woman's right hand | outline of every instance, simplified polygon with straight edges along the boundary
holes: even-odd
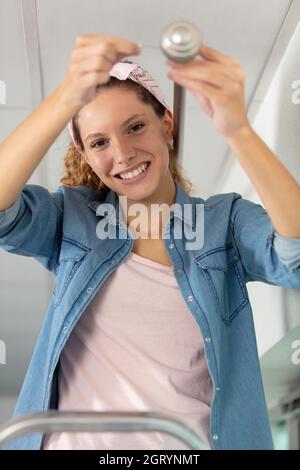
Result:
[[[94,35],[85,35],[77,38],[68,68],[65,77],[55,90],[0,144],[0,211],[5,210],[13,204],[17,199],[25,185],[49,148],[72,117],[96,95],[96,85],[106,83],[110,77],[109,72],[113,65],[126,56],[139,54],[138,44],[114,36]]]
[[[75,42],[75,46],[72,52],[70,62],[65,76],[59,87],[63,101],[74,108],[78,110],[93,99],[96,93],[96,85],[107,83],[110,77],[109,72],[113,65],[127,56],[134,55],[138,55],[140,51],[138,44],[116,36],[98,35],[84,35],[77,37]]]

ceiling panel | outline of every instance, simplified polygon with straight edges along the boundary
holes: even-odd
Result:
[[[30,91],[25,49],[24,44],[24,40],[22,18],[19,0],[0,0],[0,80],[4,81],[6,85],[6,107],[0,105],[0,108],[10,107],[8,108],[26,108],[30,107]],[[0,122],[2,124],[1,115]]]

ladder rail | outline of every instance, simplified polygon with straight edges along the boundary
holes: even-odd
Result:
[[[182,441],[191,449],[196,450],[202,450],[207,449],[206,445],[194,431],[183,423],[167,415],[156,413],[142,412],[144,413],[128,412],[60,412],[52,410],[45,413],[34,413],[21,416],[3,424],[0,428],[0,450],[9,441],[22,435],[35,432],[49,433],[56,432],[114,432],[157,431],[170,434]]]

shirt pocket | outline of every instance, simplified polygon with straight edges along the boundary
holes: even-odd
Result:
[[[230,324],[233,319],[243,308],[249,301],[249,299],[242,273],[241,260],[232,243],[230,243],[224,246],[215,248],[195,258],[195,262],[201,270],[210,287],[214,299],[216,310],[218,314],[226,324]]]
[[[61,302],[64,296],[69,285],[78,269],[82,263],[85,257],[90,250],[86,247],[80,243],[74,240],[63,237],[61,247],[59,258],[58,265],[55,272],[56,276],[56,282],[55,287],[53,293],[54,307],[57,307]]]

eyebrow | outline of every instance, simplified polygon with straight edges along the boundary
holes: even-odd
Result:
[[[146,114],[135,114],[133,115],[125,121],[123,123],[121,126],[122,127],[124,127],[130,122],[134,119],[139,117],[146,116]],[[85,140],[86,142],[89,138],[90,139],[97,137],[103,136],[106,134],[98,133],[93,133],[88,135]]]

